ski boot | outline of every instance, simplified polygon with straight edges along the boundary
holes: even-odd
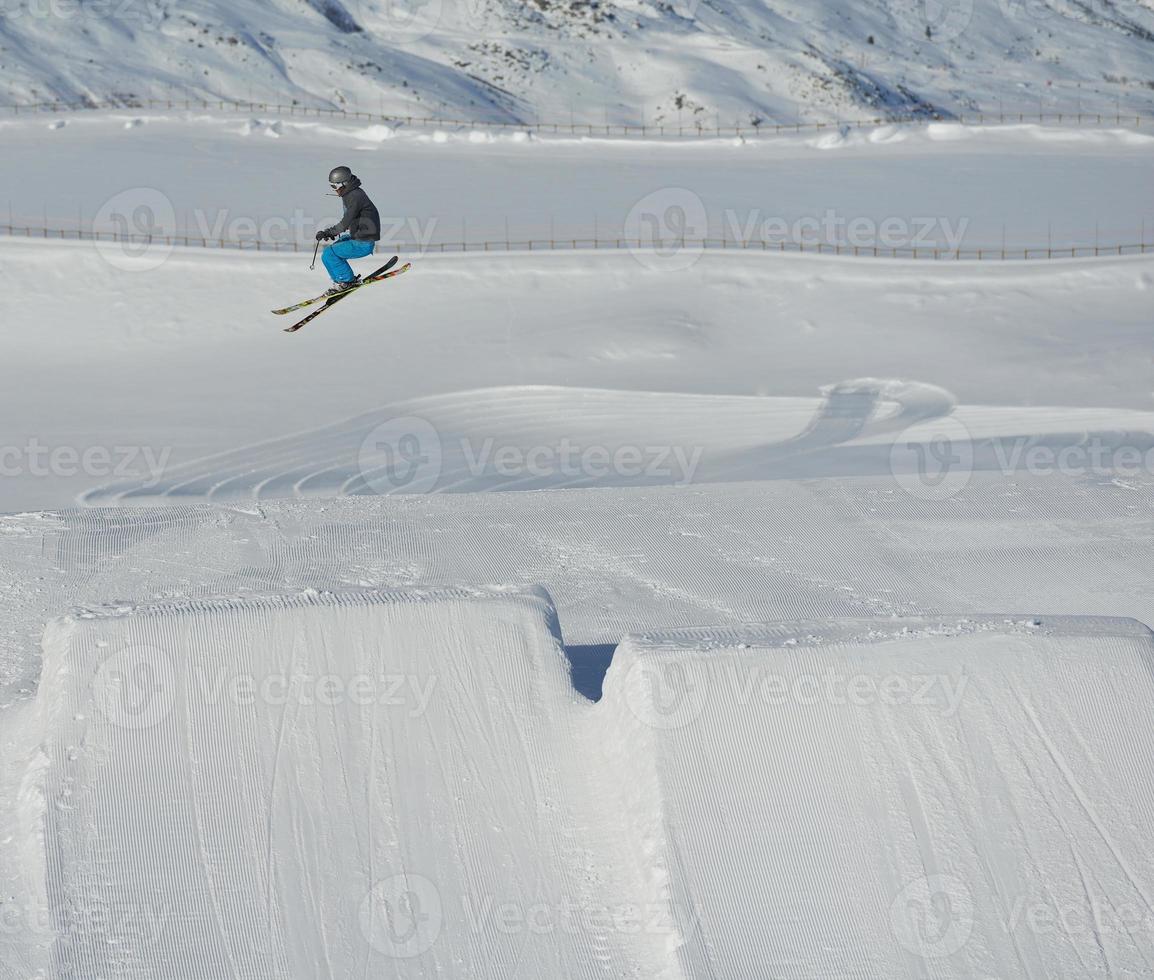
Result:
[[[335,283],[332,286],[324,295],[327,297],[331,297],[339,295],[357,286],[361,285],[361,279],[357,275],[354,279],[347,282]]]

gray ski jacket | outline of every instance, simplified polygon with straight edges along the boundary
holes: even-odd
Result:
[[[361,186],[360,178],[355,178],[350,186],[341,193],[345,214],[338,224],[326,229],[326,236],[335,238],[347,231],[353,240],[378,242],[381,237],[381,224],[378,210]]]

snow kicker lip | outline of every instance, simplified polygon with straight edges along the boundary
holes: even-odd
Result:
[[[659,629],[624,637],[597,706],[571,699],[555,605],[538,586],[295,591],[94,607],[52,623],[45,636],[45,672],[30,807],[43,829],[27,856],[44,894],[52,962],[113,968],[129,954],[147,975],[306,975],[322,957],[343,977],[385,960],[397,975],[426,976],[416,957],[434,948],[444,961],[475,961],[489,977],[521,961],[532,976],[576,976],[592,948],[613,975],[750,977],[767,964],[824,964],[835,941],[841,962],[896,977],[922,975],[909,954],[975,965],[1007,935],[997,892],[1028,894],[1042,869],[1076,914],[1092,914],[1100,899],[1150,904],[1140,874],[1149,834],[1151,631],[1132,618],[996,615],[795,620]],[[571,928],[505,928],[487,917],[448,914],[491,902],[567,924],[566,908],[644,910],[645,929],[629,918]],[[1099,937],[1079,929],[1027,948],[1040,975],[1078,975]],[[1141,937],[1125,929],[1105,933],[1113,963],[1144,965]],[[922,930],[925,899],[945,894],[953,906],[935,930]],[[1095,861],[1092,889],[1070,842]]]
[[[877,619],[795,620],[727,627],[713,626],[690,627],[633,634],[626,638],[635,650],[704,649],[710,646],[821,647],[847,643],[872,644],[929,637],[947,637],[998,634],[1026,636],[1125,637],[1154,642],[1154,630],[1134,618],[1106,616],[1034,615],[985,613],[953,616],[900,617],[892,620]]]

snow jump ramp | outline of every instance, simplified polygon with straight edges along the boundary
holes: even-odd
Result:
[[[782,624],[729,630],[685,630],[627,638],[606,676],[604,704],[622,721],[614,742],[617,753],[644,760],[649,796],[661,800],[660,823],[674,906],[691,910],[695,929],[678,952],[684,975],[693,977],[920,978],[1134,977],[1154,975],[1154,734],[1149,723],[1154,687],[1151,632],[1133,619],[972,617],[965,619]]]
[[[586,798],[574,695],[551,602],[536,591],[456,589],[402,593],[354,592],[182,603],[84,614],[53,625],[46,640],[45,707],[48,713],[47,894],[56,929],[51,976],[244,979],[391,976],[574,977],[631,973],[635,943],[620,954],[592,933],[550,930],[551,916],[614,891],[585,853]]]
[[[947,620],[810,623],[674,631],[625,638],[596,705],[573,693],[553,605],[540,590],[463,588],[406,592],[359,591],[181,602],[78,613],[49,627],[40,700],[45,736],[45,893],[52,924],[44,975],[121,978],[518,977],[754,978],[1103,977],[1148,975],[1154,960],[1154,736],[1148,723],[1154,692],[1151,632],[1131,620],[981,617]]]

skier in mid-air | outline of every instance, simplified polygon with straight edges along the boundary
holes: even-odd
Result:
[[[360,277],[354,274],[348,260],[371,256],[381,236],[381,224],[378,210],[362,187],[360,179],[346,166],[338,166],[329,173],[329,184],[342,200],[345,214],[339,223],[316,233],[317,242],[336,239],[324,249],[322,260],[334,284],[324,295],[334,296],[360,284]]]
[[[283,330],[290,333],[296,332],[342,300],[353,290],[392,279],[408,271],[413,266],[407,262],[398,266],[399,256],[394,255],[384,264],[363,278],[354,274],[348,260],[371,256],[381,238],[381,221],[376,207],[362,188],[360,179],[346,166],[338,166],[329,173],[329,184],[343,201],[344,216],[338,224],[315,233],[319,248],[320,241],[335,239],[334,243],[323,250],[323,262],[333,282],[332,287],[320,296],[309,298],[272,311],[275,315],[285,315],[315,304],[319,307]]]

